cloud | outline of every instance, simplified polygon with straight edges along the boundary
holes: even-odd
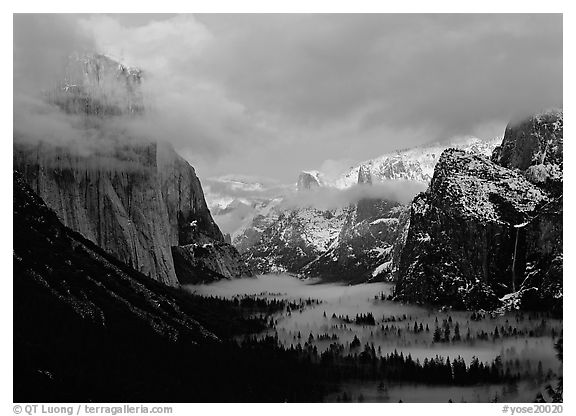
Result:
[[[354,204],[363,199],[382,199],[397,202],[403,204],[409,203],[417,194],[426,190],[427,184],[422,182],[398,180],[390,180],[369,186],[363,185],[357,185],[344,189],[340,189],[328,187],[315,188],[314,190],[296,192],[289,194],[281,204],[281,209],[286,209],[307,208],[311,207],[321,210],[328,210],[345,207],[351,204]]]
[[[222,177],[208,178],[203,181],[203,185],[207,198],[212,207],[224,208],[233,201],[236,200],[248,205],[252,205],[256,203],[266,202],[276,198],[282,197],[287,193],[292,191],[293,186],[289,185],[285,185],[271,179],[242,175],[226,175]]]
[[[365,15],[218,15],[121,16],[117,15],[16,15],[14,19],[14,103],[24,101],[19,97],[52,86],[58,79],[67,55],[73,51],[100,51],[144,70],[144,91],[148,109],[146,117],[130,121],[125,127],[135,134],[170,143],[195,166],[201,178],[233,172],[269,177],[292,183],[300,170],[318,168],[325,160],[330,171],[393,150],[460,136],[501,134],[513,114],[562,106],[562,15],[416,15],[375,14]]]
[[[195,160],[201,160],[208,165],[214,160],[261,139],[264,133],[256,121],[245,115],[243,106],[228,99],[218,85],[198,77],[194,71],[195,61],[199,59],[205,45],[211,41],[211,34],[190,15],[178,16],[163,20],[153,20],[140,25],[123,25],[116,18],[104,15],[78,15],[74,16],[37,15],[15,18],[15,94],[15,139],[39,140],[59,144],[66,140],[82,142],[82,146],[86,151],[93,134],[82,131],[83,117],[61,114],[56,107],[39,104],[44,92],[53,90],[63,81],[69,67],[69,56],[76,52],[103,53],[120,62],[143,70],[142,94],[144,98],[145,113],[137,117],[117,117],[98,124],[97,128],[102,128],[101,136],[121,134],[132,139],[167,142],[185,154],[193,154]],[[107,91],[109,97],[115,91]]]
[[[62,79],[69,54],[75,51],[82,52],[94,49],[95,45],[92,38],[79,27],[77,22],[78,16],[72,15],[46,14],[14,14],[13,21],[14,25],[14,54],[13,58],[14,90],[15,96],[25,94],[39,96],[44,89],[49,88]]]
[[[242,226],[253,218],[257,211],[251,205],[240,204],[234,208],[236,209],[231,209],[224,212],[219,212],[213,213],[214,219],[223,233],[232,235],[239,230]]]
[[[247,111],[273,123],[276,128],[275,144],[262,146],[261,151],[250,151],[250,158],[263,160],[262,170],[272,171],[284,180],[292,179],[298,170],[317,168],[326,159],[348,159],[359,161],[396,149],[471,135],[488,138],[502,133],[507,123],[516,112],[531,112],[553,106],[562,106],[562,15],[405,15],[387,14],[380,15],[201,15],[196,18],[211,31],[215,40],[205,51],[196,70],[223,87],[230,98],[245,105]],[[227,159],[228,166],[247,168]]]
[[[207,52],[206,71],[212,73],[224,82],[233,96],[250,106],[265,111],[275,111],[301,123],[318,124],[352,116],[364,108],[368,113],[360,127],[367,129],[380,125],[400,127],[417,124],[434,129],[436,134],[466,133],[476,123],[507,116],[511,106],[530,106],[536,109],[562,99],[562,16],[558,15],[387,15],[328,15],[206,16],[203,20],[223,38]]]
[[[248,144],[254,145],[266,135],[265,129],[260,127],[257,120],[252,119],[242,104],[229,99],[219,84],[201,75],[196,69],[205,52],[215,41],[209,30],[191,15],[182,15],[159,21],[155,20],[140,26],[124,26],[114,17],[98,15],[81,20],[80,25],[93,36],[99,50],[105,51],[121,61],[144,70],[143,88],[146,99],[147,113],[145,117],[133,120],[132,127],[139,134],[146,134],[159,140],[167,140],[178,149],[195,154],[195,159],[202,158],[210,162],[227,154],[234,153]]]
[[[224,233],[229,233],[233,236],[244,225],[251,221],[254,216],[262,212],[262,207],[270,207],[279,212],[305,208],[314,208],[322,211],[348,207],[349,205],[358,203],[361,199],[381,199],[406,204],[413,200],[415,195],[426,190],[427,184],[422,182],[403,180],[391,180],[367,186],[356,185],[346,189],[341,189],[330,187],[321,187],[306,191],[296,191],[294,187],[268,183],[264,180],[234,176],[222,178],[210,179],[204,182],[207,200],[212,201],[211,210],[215,220]]]

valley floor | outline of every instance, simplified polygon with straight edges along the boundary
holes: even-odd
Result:
[[[253,314],[268,323],[268,328],[256,336],[238,337],[240,341],[273,339],[284,349],[297,352],[312,363],[322,365],[328,361],[341,381],[332,386],[332,393],[326,395],[325,401],[431,402],[487,402],[492,401],[533,402],[540,393],[547,399],[546,386],[555,385],[562,374],[562,363],[557,357],[555,345],[562,336],[562,320],[543,313],[514,312],[498,315],[434,309],[388,301],[393,286],[388,283],[372,283],[352,286],[322,283],[315,280],[302,280],[286,275],[264,275],[257,278],[217,282],[209,285],[188,286],[188,290],[198,295],[220,297],[245,305],[261,305]],[[487,377],[476,374],[473,368],[486,368]],[[465,373],[458,378],[456,374],[463,364]],[[453,376],[446,378],[441,371],[453,372]],[[388,368],[399,366],[397,374]]]

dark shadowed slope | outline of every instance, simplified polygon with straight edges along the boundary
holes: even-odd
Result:
[[[215,299],[200,298],[162,284],[132,269],[77,233],[62,225],[56,216],[24,182],[18,173],[14,173],[14,216],[14,402],[61,402],[104,401],[155,402],[320,400],[318,390],[306,380],[305,368],[273,347],[242,348],[229,341],[234,334],[263,329],[259,321],[243,319],[231,303]]]

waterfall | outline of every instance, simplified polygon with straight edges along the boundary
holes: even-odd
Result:
[[[515,272],[516,266],[517,251],[518,243],[519,230],[520,228],[519,226],[515,226],[516,230],[515,242],[513,255],[512,270],[512,292],[516,292],[515,282],[516,280]]]

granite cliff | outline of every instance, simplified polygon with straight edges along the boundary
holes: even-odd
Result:
[[[26,182],[56,213],[65,225],[73,229],[139,271],[169,285],[250,275],[236,250],[224,241],[224,237],[213,220],[205,200],[201,184],[192,166],[175,152],[170,145],[147,138],[135,137],[125,130],[114,127],[118,121],[133,117],[143,117],[145,110],[138,87],[143,79],[142,71],[127,67],[101,55],[71,57],[64,83],[46,95],[47,102],[55,109],[72,117],[79,134],[87,133],[82,139],[67,145],[45,141],[42,136],[32,138],[14,137],[14,167]],[[193,244],[207,242],[224,248],[209,254],[214,257],[209,262],[205,256],[194,255]],[[174,266],[173,247],[179,247],[178,253],[188,252],[186,268]],[[183,271],[197,270],[193,278]],[[77,144],[82,140],[82,145],[90,144],[88,150]],[[202,273],[206,268],[210,273]]]
[[[495,150],[491,159],[450,148],[443,152],[435,168],[431,183],[427,191],[417,196],[412,203],[410,223],[406,244],[403,250],[395,293],[398,299],[413,302],[434,304],[469,309],[494,309],[500,307],[518,307],[549,310],[562,313],[562,111],[553,111],[533,116],[519,123],[512,123],[508,126],[501,146]]]

